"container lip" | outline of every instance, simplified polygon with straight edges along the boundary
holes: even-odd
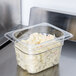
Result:
[[[53,28],[58,30],[63,33],[63,35],[57,38],[47,41],[44,42],[36,45],[34,46],[39,46],[46,43],[51,42],[55,40],[56,42],[56,40],[60,40],[62,37],[64,41],[65,40],[66,40],[74,36],[70,33],[66,31],[64,31],[64,30],[57,27],[51,24],[47,23],[41,23],[39,24],[38,24],[31,26],[26,27],[22,29],[17,30],[12,33],[13,39],[16,39],[14,40],[18,42],[21,41],[17,39],[14,35],[16,32],[28,29],[33,28],[39,26],[49,26]],[[26,44],[23,46],[28,46]],[[23,42],[20,43],[23,44]],[[31,46],[30,44],[29,46]]]
[[[51,24],[47,23],[41,23],[39,24],[35,24],[37,25],[30,26],[20,29],[6,33],[5,36],[7,38],[14,42],[19,42],[22,44],[20,45],[26,46],[28,46],[25,44],[26,45],[22,45],[25,43],[21,42],[20,42],[21,41],[14,36],[14,35],[16,32],[20,32],[20,31],[28,29],[39,26],[49,26],[57,30],[58,30],[63,33],[62,36],[56,38],[48,41],[46,41],[42,43],[35,45],[36,46],[28,45],[29,46],[31,47],[31,49],[35,47],[37,47],[44,44],[52,42],[50,43],[53,44],[52,41],[58,41],[63,40],[63,41],[68,39],[74,36],[70,33],[59,28]],[[26,54],[27,53],[27,54],[31,54],[26,52],[22,51]],[[45,52],[48,50],[44,51]],[[44,52],[39,52],[42,53]],[[52,49],[54,49],[53,47]],[[39,54],[38,52],[37,54]],[[34,55],[33,53],[32,55]],[[63,44],[62,43],[62,45],[63,45]]]
[[[56,40],[60,40],[61,39],[66,40],[74,36],[70,33],[66,31],[64,31],[64,30],[57,27],[51,24],[47,23],[42,23],[38,24],[35,25],[31,26],[30,26],[20,29],[6,33],[5,36],[5,37],[14,42],[16,41],[17,42],[21,41],[14,36],[14,35],[16,32],[28,29],[39,26],[49,26],[57,30],[58,30],[63,33],[63,35],[54,39],[47,41],[44,42],[40,44],[35,45],[35,46],[39,46],[46,43],[51,42],[55,40],[56,42]],[[23,42],[20,43],[23,45]],[[26,43],[24,46],[27,46]],[[27,45],[30,46],[32,45]]]

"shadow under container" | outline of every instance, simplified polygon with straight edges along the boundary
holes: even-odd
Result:
[[[71,35],[70,33],[59,28],[55,26],[48,23],[43,23],[39,24],[31,26],[26,27],[22,29],[17,30],[6,33],[5,36],[7,38],[14,42],[14,44],[16,55],[18,65],[25,70],[26,70],[30,73],[37,73],[53,66],[57,64],[59,64],[60,57],[62,48],[64,41],[65,40],[66,40],[72,37],[72,33]],[[33,45],[28,45],[21,41],[24,40],[28,39],[29,35],[33,33],[37,33],[35,32],[39,33],[49,35],[47,34],[55,35],[55,39],[50,40],[42,43],[41,44]]]

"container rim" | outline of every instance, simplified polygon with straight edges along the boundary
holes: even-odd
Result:
[[[13,42],[14,42],[16,41],[19,42],[21,40],[17,39],[14,35],[16,32],[22,31],[22,30],[30,29],[30,28],[37,27],[37,26],[49,26],[55,29],[58,30],[64,34],[61,36],[60,37],[48,41],[45,41],[46,42],[41,43],[34,46],[39,46],[45,43],[54,41],[54,40],[60,40],[62,37],[64,40],[66,40],[74,36],[70,33],[66,31],[63,30],[64,30],[53,25],[48,23],[40,23],[40,24],[36,24],[37,25],[27,26],[28,27],[22,28],[22,29],[14,30],[14,31],[8,32],[5,35],[6,38],[7,38]],[[11,36],[8,35],[11,34]],[[29,46],[31,46],[30,44]],[[12,36],[12,37],[11,37]]]
[[[14,40],[19,42],[19,41],[14,35],[16,32],[28,29],[39,26],[49,26],[53,28],[58,30],[63,33],[63,35],[57,38],[50,40],[44,42],[36,45],[34,46],[39,46],[46,43],[51,42],[55,40],[60,40],[62,37],[65,41],[66,40],[74,36],[70,33],[66,31],[64,31],[64,30],[57,27],[51,24],[47,23],[39,23],[41,24],[37,24],[32,26],[28,26],[22,29],[16,30],[12,33],[12,36]],[[29,46],[31,46],[30,44]]]
[[[62,36],[56,38],[48,41],[45,41],[45,42],[35,45],[34,47],[37,47],[46,43],[50,43],[51,42],[51,43],[54,44],[52,43],[54,41],[63,39],[63,41],[66,40],[74,36],[70,33],[69,32],[63,30],[53,25],[48,23],[40,23],[40,24],[37,24],[32,26],[27,26],[27,27],[13,31],[12,31],[5,34],[5,37],[14,42],[16,41],[16,42],[20,42],[21,45],[23,45],[23,42],[20,42],[20,40],[16,38],[14,35],[16,32],[19,32],[23,30],[29,29],[34,27],[37,27],[37,26],[49,26],[55,29],[60,31],[61,32],[63,33]],[[31,47],[32,50],[33,46],[32,45],[27,45]],[[27,52],[24,52],[26,54],[26,53],[29,54],[29,52],[28,53]],[[27,46],[26,44],[24,46]],[[40,52],[40,53],[43,53],[43,52]],[[39,54],[39,53],[36,53]],[[32,46],[32,47],[31,46]],[[52,48],[53,49],[53,48]],[[46,51],[47,51],[47,50]],[[44,51],[45,52],[45,51]]]

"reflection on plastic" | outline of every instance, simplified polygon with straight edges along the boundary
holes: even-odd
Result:
[[[55,65],[57,66],[52,67],[41,72],[35,74],[31,74],[24,70],[18,66],[17,71],[17,76],[59,76],[59,65]]]

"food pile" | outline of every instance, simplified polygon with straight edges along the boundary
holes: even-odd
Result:
[[[36,73],[46,69],[55,65],[59,63],[60,54],[62,45],[61,44],[59,41],[53,40],[55,39],[55,35],[47,34],[49,35],[38,33],[34,33],[30,35],[29,38],[25,39],[27,40],[23,39],[20,41],[15,43],[15,47],[16,53],[18,64],[20,66],[25,70],[26,70],[30,73]]]

